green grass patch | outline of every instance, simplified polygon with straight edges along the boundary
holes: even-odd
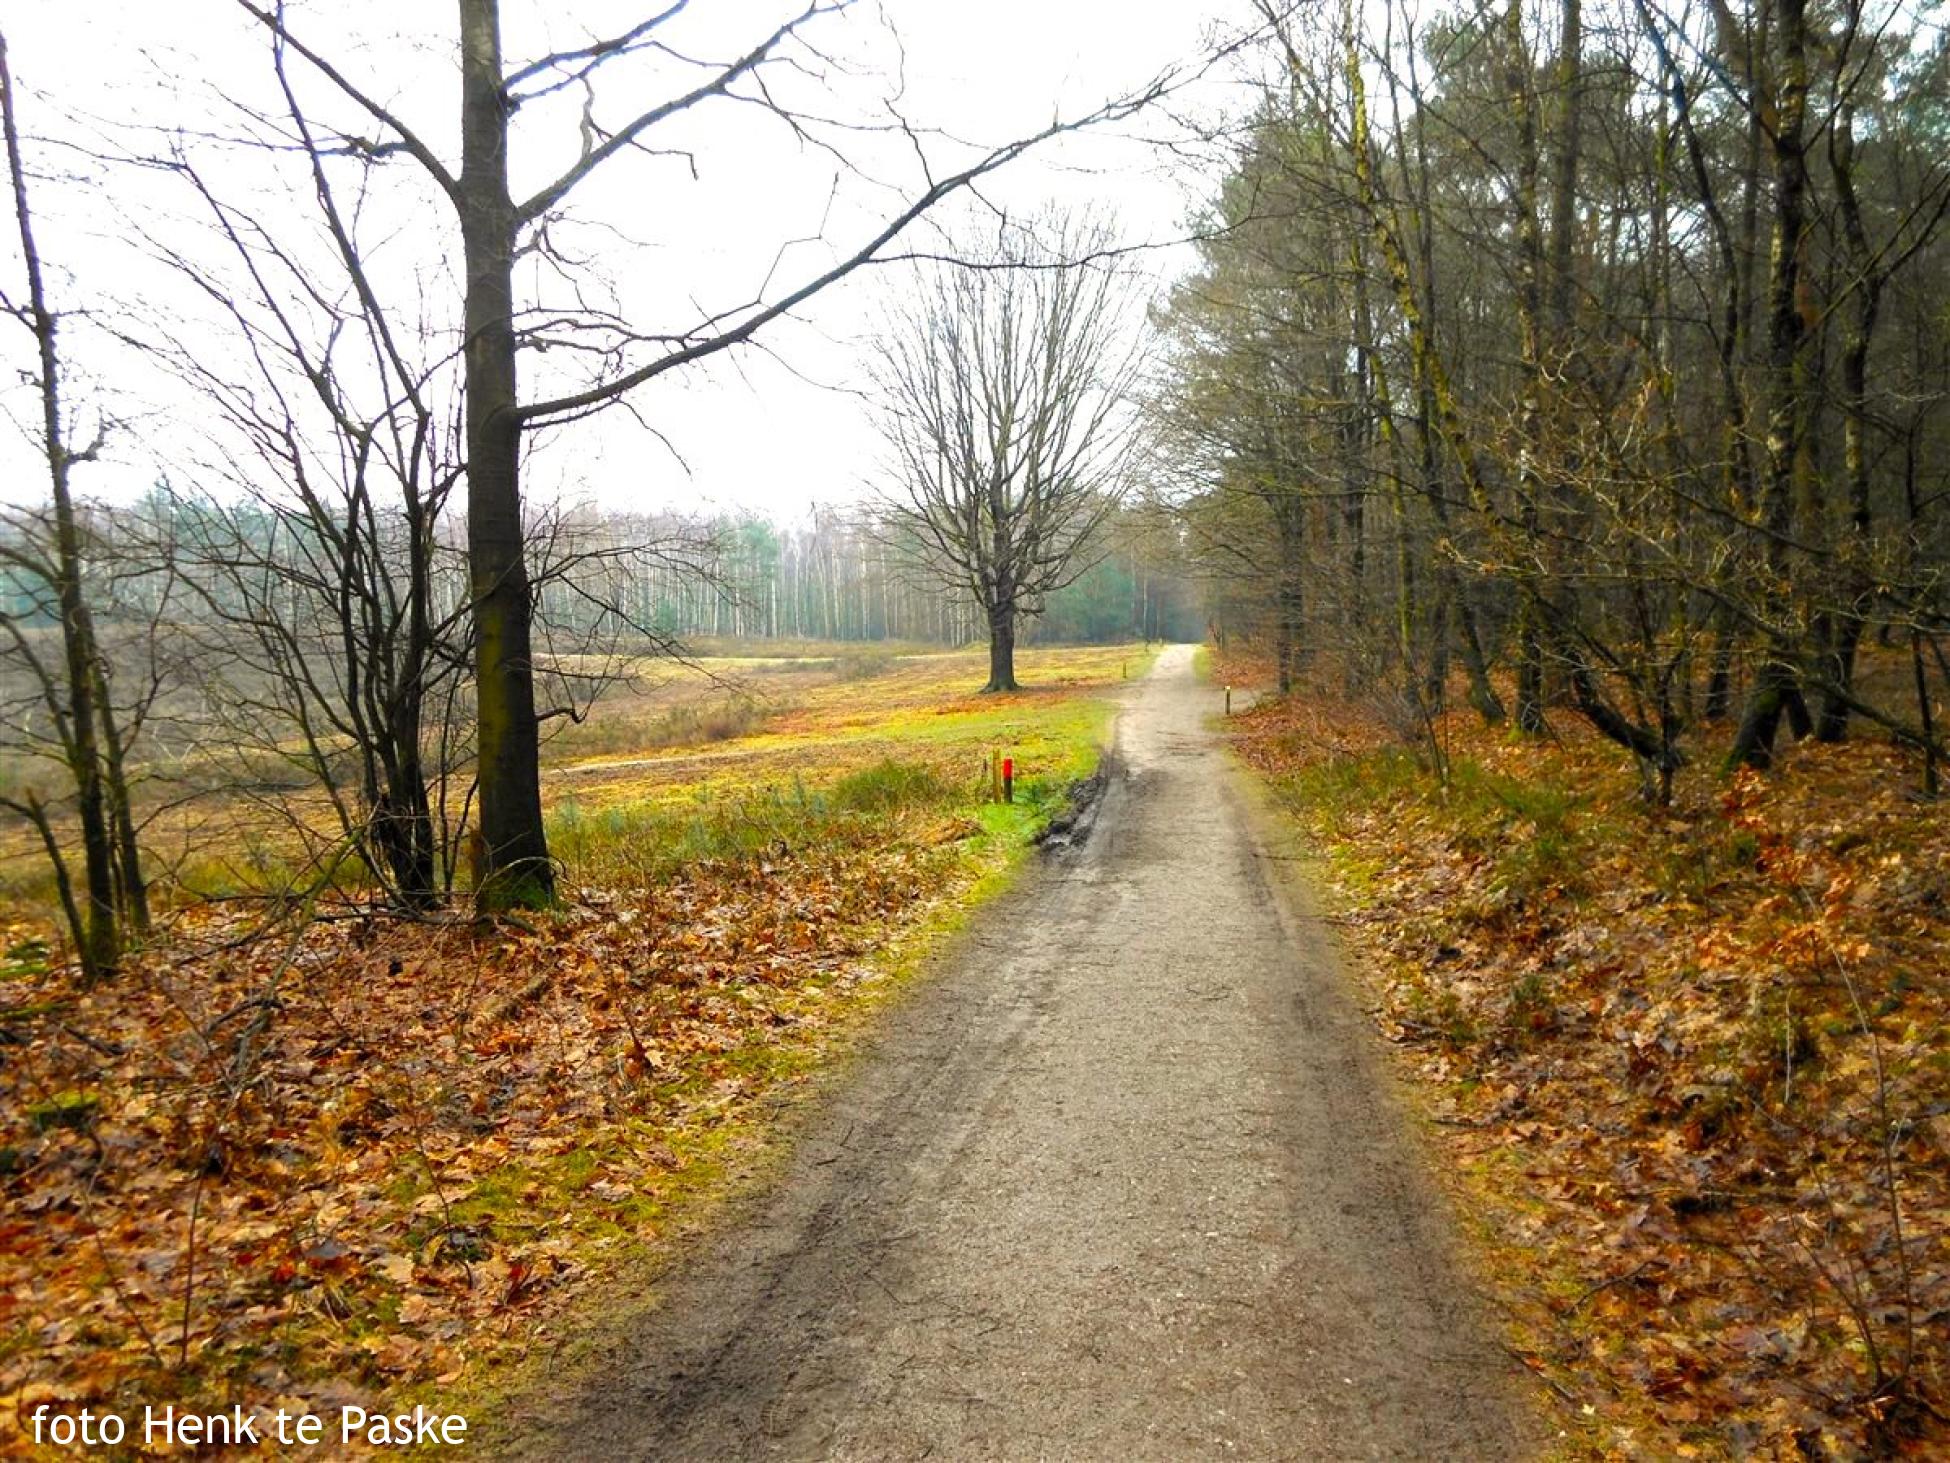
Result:
[[[1491,888],[1497,902],[1525,902],[1556,890],[1574,896],[1584,892],[1583,872],[1596,839],[1617,831],[1598,827],[1584,795],[1545,783],[1516,779],[1461,758],[1453,762],[1447,787],[1406,749],[1385,747],[1354,754],[1321,757],[1275,775],[1269,780],[1279,800],[1329,836],[1341,832],[1350,817],[1393,808],[1413,808],[1437,814],[1432,827],[1461,855],[1489,860],[1496,866]]]
[[[1333,755],[1309,761],[1271,776],[1268,780],[1277,800],[1289,810],[1303,815],[1320,830],[1333,832],[1348,816],[1406,798],[1427,796],[1438,788],[1434,778],[1403,749],[1385,748],[1355,755]]]
[[[834,809],[865,813],[890,813],[942,807],[956,798],[956,790],[928,764],[901,762],[890,757],[841,778],[832,788],[828,798]]]

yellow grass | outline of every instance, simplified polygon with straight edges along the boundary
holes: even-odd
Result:
[[[569,897],[561,909],[506,926],[342,920],[311,926],[295,959],[287,937],[245,942],[250,912],[188,911],[166,944],[135,953],[118,979],[86,991],[22,944],[0,968],[20,1055],[0,1075],[0,1135],[18,1151],[12,1191],[33,1220],[0,1262],[0,1290],[20,1297],[0,1328],[0,1404],[41,1397],[132,1411],[151,1401],[433,1397],[476,1417],[605,1330],[604,1313],[621,1294],[640,1295],[684,1234],[782,1154],[786,1113],[835,1067],[946,936],[1022,867],[1031,834],[1096,760],[1118,686],[1149,660],[1136,648],[1026,651],[1022,694],[976,697],[985,658],[969,653],[901,657],[865,676],[830,666],[801,672],[762,729],[708,745],[574,756],[571,738],[554,745],[547,790]],[[651,693],[613,698],[596,708],[604,746],[721,687],[730,664],[679,671]],[[1017,802],[989,804],[974,772],[990,749],[1018,760]]]
[[[620,839],[640,843],[652,823],[665,824],[680,814],[737,818],[754,800],[804,800],[854,773],[889,759],[918,767],[973,796],[991,748],[1016,758],[1020,790],[1033,802],[1087,771],[1108,710],[1096,695],[1144,672],[1152,655],[1142,647],[1029,647],[1017,653],[1022,693],[1000,697],[975,694],[988,675],[985,647],[954,651],[861,643],[793,642],[785,655],[768,642],[721,642],[691,661],[644,660],[629,679],[605,692],[581,723],[550,723],[544,743],[544,792],[557,854],[571,883],[614,876],[611,855]],[[304,790],[269,795],[242,792],[210,794],[159,812],[148,823],[144,851],[164,904],[204,895],[275,890],[300,881],[337,840],[337,823],[324,796]],[[56,912],[45,857],[26,829],[0,838],[0,914],[50,925]]]
[[[605,740],[628,739],[629,727],[656,726],[672,707],[745,695],[761,709],[754,730],[721,742],[577,755],[580,727],[556,740],[547,757],[547,793],[597,808],[620,800],[704,797],[792,781],[821,785],[888,756],[923,760],[973,785],[992,747],[1015,757],[1021,778],[1037,779],[1074,773],[1076,764],[1071,739],[1080,722],[1102,717],[1079,694],[1110,689],[1148,666],[1150,653],[1134,647],[1063,647],[1020,651],[1018,672],[1024,691],[1003,697],[976,694],[986,675],[986,652],[971,650],[890,657],[883,672],[854,680],[818,661],[714,658],[662,673],[662,682],[641,693],[619,692],[604,700],[591,720],[605,727]]]

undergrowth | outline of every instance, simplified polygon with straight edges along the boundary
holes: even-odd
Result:
[[[1666,810],[1647,806],[1617,754],[1563,715],[1551,740],[1528,741],[1454,713],[1440,726],[1448,777],[1404,748],[1362,707],[1312,693],[1261,705],[1233,722],[1240,752],[1318,839],[1346,925],[1375,984],[1378,1017],[1443,1148],[1519,1351],[1546,1380],[1591,1450],[1615,1456],[1849,1457],[1950,1448],[1945,1367],[1950,1351],[1950,998],[1940,958],[1950,943],[1950,840],[1939,810],[1911,801],[1905,753],[1874,741],[1795,750],[1776,774],[1720,780],[1704,756]]]

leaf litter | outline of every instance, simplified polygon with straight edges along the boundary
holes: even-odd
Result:
[[[1553,739],[1525,742],[1454,713],[1437,728],[1452,769],[1447,790],[1364,707],[1300,696],[1266,701],[1232,721],[1237,749],[1318,840],[1332,893],[1373,993],[1373,1013],[1444,1153],[1519,1354],[1564,1404],[1580,1450],[1614,1457],[1938,1457],[1950,1444],[1950,1020],[1950,837],[1940,808],[1915,801],[1913,758],[1875,741],[1797,748],[1777,774],[1688,772],[1672,809],[1647,807],[1614,750],[1565,721]],[[1247,683],[1254,668],[1235,659],[1226,678]]]

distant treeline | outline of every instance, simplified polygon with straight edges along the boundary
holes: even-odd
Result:
[[[924,641],[958,645],[987,637],[986,620],[970,593],[944,590],[939,580],[919,571],[919,546],[859,513],[817,510],[795,526],[753,516],[706,525],[693,561],[662,564],[641,579],[641,611],[667,634],[763,638]],[[1104,642],[1128,639],[1197,639],[1203,632],[1197,592],[1185,579],[1179,529],[1168,514],[1137,506],[1118,512],[1081,573],[1040,607],[1041,613],[1021,628],[1025,641]]]
[[[921,547],[858,509],[816,508],[792,523],[753,514],[711,517],[601,512],[587,508],[541,514],[531,523],[540,618],[557,631],[626,637],[634,630],[676,643],[694,637],[970,643],[988,634],[973,595],[948,590],[921,568]],[[162,489],[131,506],[84,505],[82,525],[95,550],[88,560],[89,588],[105,622],[201,621],[286,592],[295,601],[329,564],[332,550],[308,515],[279,512],[258,501],[231,505]],[[1119,509],[1077,578],[1052,595],[1022,630],[1027,643],[1199,639],[1205,631],[1199,588],[1186,576],[1182,529],[1171,513],[1147,504]],[[0,558],[0,614],[24,626],[59,623],[44,578]],[[467,599],[466,559],[457,524],[441,524],[433,556],[433,601],[442,615],[459,610]],[[0,540],[35,538],[32,520],[17,517],[0,526]],[[405,560],[408,542],[403,523],[396,535],[375,534]]]

